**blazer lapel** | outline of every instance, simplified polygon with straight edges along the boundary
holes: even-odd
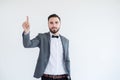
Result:
[[[64,38],[60,35],[61,40],[63,48],[63,56],[65,60],[65,42]]]
[[[48,60],[50,56],[50,41],[51,43],[50,36],[50,32],[48,32],[47,34],[46,32],[48,44]]]

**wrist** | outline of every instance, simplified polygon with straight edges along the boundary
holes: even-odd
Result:
[[[24,34],[27,34],[31,31],[24,31]]]

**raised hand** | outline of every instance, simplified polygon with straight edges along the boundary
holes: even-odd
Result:
[[[26,16],[26,20],[27,21],[23,22],[22,26],[24,30],[25,33],[29,33],[30,29],[29,18],[30,17]]]

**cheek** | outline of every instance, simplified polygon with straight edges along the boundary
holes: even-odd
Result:
[[[49,28],[51,28],[49,24],[48,27]]]
[[[56,25],[60,28],[61,25]]]
[[[53,26],[50,24],[48,24],[48,27],[51,28]]]

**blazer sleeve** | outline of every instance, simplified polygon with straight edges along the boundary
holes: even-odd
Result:
[[[23,38],[23,46],[26,48],[31,48],[38,47],[40,43],[39,35],[38,35],[34,38],[31,40],[30,39],[30,33],[26,34],[23,32],[22,36]]]
[[[69,48],[69,39],[68,42],[68,46],[67,44],[68,48],[68,51],[67,49],[68,53],[67,59],[69,72],[68,80],[71,80],[71,70],[70,65],[70,61]]]
[[[67,48],[68,46],[67,50],[67,54],[68,54],[67,58],[67,62],[68,64],[67,63],[69,71],[69,76],[70,74],[70,57],[69,53],[70,55],[69,50],[69,41],[68,39],[68,43]]]

